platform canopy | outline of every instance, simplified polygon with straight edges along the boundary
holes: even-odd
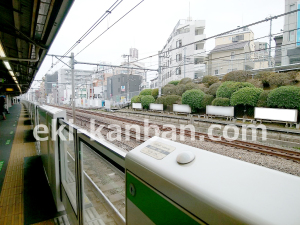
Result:
[[[74,1],[75,0],[0,0],[0,94],[10,93],[13,95],[19,95],[21,92],[26,93],[30,86],[50,47]]]

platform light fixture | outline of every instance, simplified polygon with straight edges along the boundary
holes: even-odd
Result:
[[[0,40],[0,57],[6,57],[6,55],[4,51],[4,49]]]

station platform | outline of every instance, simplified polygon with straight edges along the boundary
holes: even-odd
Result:
[[[0,203],[0,225],[17,224],[56,224],[54,218],[57,217],[56,212],[55,204],[51,195],[51,191],[44,173],[41,160],[37,155],[35,145],[35,140],[33,136],[31,122],[26,110],[21,104],[15,104],[10,109],[10,114],[6,115],[7,120],[0,120]]]

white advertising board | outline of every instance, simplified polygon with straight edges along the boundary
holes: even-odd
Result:
[[[110,100],[105,100],[105,109],[110,109],[111,108],[111,104]]]
[[[135,109],[142,109],[142,104],[140,103],[132,103],[132,108]]]
[[[206,108],[206,114],[209,115],[225,116],[229,116],[233,117],[234,115],[234,107],[228,106],[229,107],[225,106],[217,106],[207,105]]]
[[[187,113],[191,113],[191,109],[189,105],[185,105],[173,104],[173,111],[176,112]]]
[[[255,119],[275,120],[279,121],[292,122],[297,122],[298,110],[294,109],[283,109],[271,108],[267,108],[255,107],[255,111],[254,115]]]
[[[156,110],[163,111],[163,104],[158,104],[150,103],[150,110]]]

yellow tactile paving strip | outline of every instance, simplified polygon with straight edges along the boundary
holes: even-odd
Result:
[[[16,132],[12,146],[10,157],[1,193],[0,198],[0,225],[23,225],[24,223],[23,197],[24,187],[23,183],[24,175],[24,157],[28,157],[36,155],[35,145],[34,142],[24,143],[24,130],[32,129],[30,125],[24,125],[24,121],[30,119],[27,117],[23,117],[26,115],[23,108],[22,108],[16,131]],[[43,222],[38,224],[55,224],[48,221]]]

